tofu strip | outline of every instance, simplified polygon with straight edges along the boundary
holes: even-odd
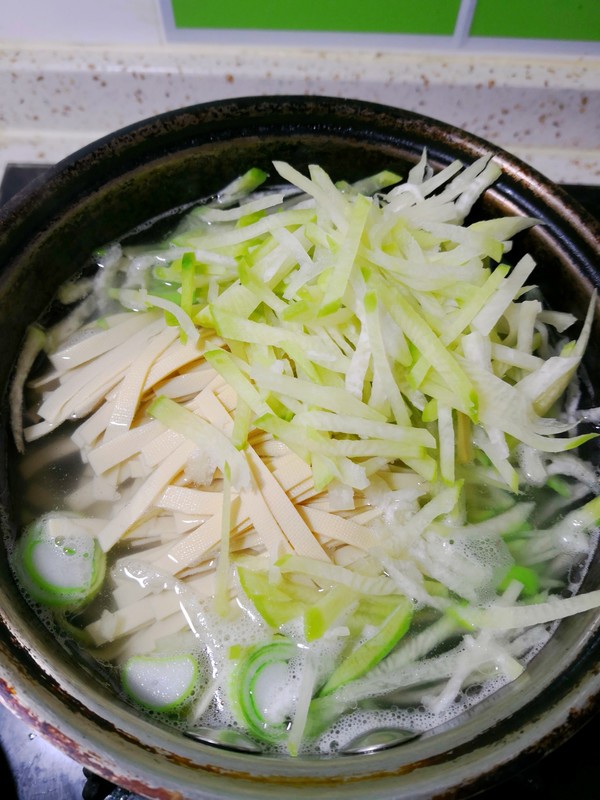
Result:
[[[151,506],[156,498],[182,469],[195,448],[192,442],[184,441],[174,452],[170,454],[158,468],[142,484],[131,499],[105,527],[100,531],[98,538],[100,545],[105,552],[110,550],[137,520],[139,516]]]

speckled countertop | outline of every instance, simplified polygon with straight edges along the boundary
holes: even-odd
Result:
[[[219,45],[111,48],[83,47],[4,47],[0,47],[0,171],[7,162],[52,163],[104,134],[138,120],[173,108],[220,98],[260,94],[323,94],[366,99],[412,110],[449,122],[479,135],[511,151],[557,182],[600,184],[600,59],[589,56],[506,53],[502,54],[424,52],[346,48],[319,49],[266,47],[259,49]]]

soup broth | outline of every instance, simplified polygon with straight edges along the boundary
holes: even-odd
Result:
[[[252,169],[216,196],[184,212],[172,231],[160,241],[110,245],[97,255],[95,267],[59,290],[60,322],[32,328],[16,374],[12,427],[20,450],[21,535],[10,549],[14,574],[30,604],[69,647],[76,646],[121,696],[142,712],[191,736],[234,729],[247,738],[248,748],[286,754],[335,752],[383,727],[414,736],[447,721],[519,676],[562,618],[600,605],[600,592],[576,593],[595,548],[600,509],[597,469],[589,458],[600,413],[583,401],[578,372],[590,331],[594,305],[579,319],[547,309],[530,278],[535,265],[528,255],[509,267],[511,239],[536,221],[519,217],[469,222],[471,207],[499,173],[492,161],[454,164],[434,176],[424,157],[404,180],[386,171],[355,184],[335,183],[316,165],[305,175],[278,161],[273,167],[286,184],[261,191],[265,173]]]

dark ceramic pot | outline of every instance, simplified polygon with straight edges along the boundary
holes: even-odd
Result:
[[[27,325],[45,309],[59,284],[81,266],[95,247],[120,237],[146,219],[208,195],[251,166],[268,169],[273,158],[286,160],[302,170],[309,162],[322,164],[335,178],[355,179],[385,167],[405,174],[426,146],[432,163],[438,168],[457,158],[467,163],[484,154],[495,156],[504,175],[485,195],[474,214],[530,214],[544,223],[519,236],[519,248],[531,252],[539,264],[535,277],[553,306],[582,315],[594,285],[599,283],[600,248],[597,225],[558,188],[516,159],[488,143],[442,123],[407,112],[361,102],[309,97],[270,97],[210,103],[172,112],[140,123],[102,139],[59,164],[0,211],[0,383],[5,391]],[[522,677],[443,730],[395,748],[368,755],[288,759],[231,752],[191,741],[139,718],[67,653],[32,615],[13,584],[5,555],[0,560],[0,691],[6,704],[84,765],[124,787],[154,798],[308,798],[325,792],[331,800],[373,797],[382,800],[468,795],[485,788],[559,743],[596,709],[600,695],[600,613],[591,612],[565,621]],[[13,526],[8,472],[12,445],[6,429],[2,431],[0,484],[3,527],[10,532]],[[588,370],[599,384],[600,347],[599,313],[588,358]],[[598,558],[587,575],[584,588],[597,587],[600,577]],[[1,419],[8,420],[6,390]]]

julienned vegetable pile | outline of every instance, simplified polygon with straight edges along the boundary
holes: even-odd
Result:
[[[435,175],[424,156],[404,179],[386,171],[352,184],[333,180],[316,164],[304,175],[285,162],[272,165],[283,181],[280,190],[260,190],[267,174],[253,168],[209,201],[190,210],[170,238],[153,246],[109,246],[100,255],[97,276],[79,279],[61,289],[60,300],[74,308],[56,327],[31,329],[12,392],[15,441],[26,449],[21,468],[31,482],[44,460],[56,470],[76,450],[84,463],[75,488],[31,522],[15,547],[14,567],[24,590],[111,672],[119,689],[147,712],[164,716],[182,728],[237,726],[269,749],[328,751],[381,723],[422,731],[518,676],[550,634],[550,622],[600,605],[600,590],[576,595],[572,568],[584,566],[593,550],[600,511],[597,470],[575,453],[593,434],[576,433],[579,421],[598,423],[600,409],[579,410],[577,372],[591,331],[595,295],[575,339],[565,335],[575,317],[547,309],[529,282],[535,263],[528,255],[509,268],[510,239],[537,221],[519,216],[464,222],[474,203],[500,173],[488,158],[465,167],[456,161]],[[42,349],[51,367],[27,383],[35,398],[22,423],[20,406],[26,374]],[[27,453],[35,441],[48,433],[50,445]]]

